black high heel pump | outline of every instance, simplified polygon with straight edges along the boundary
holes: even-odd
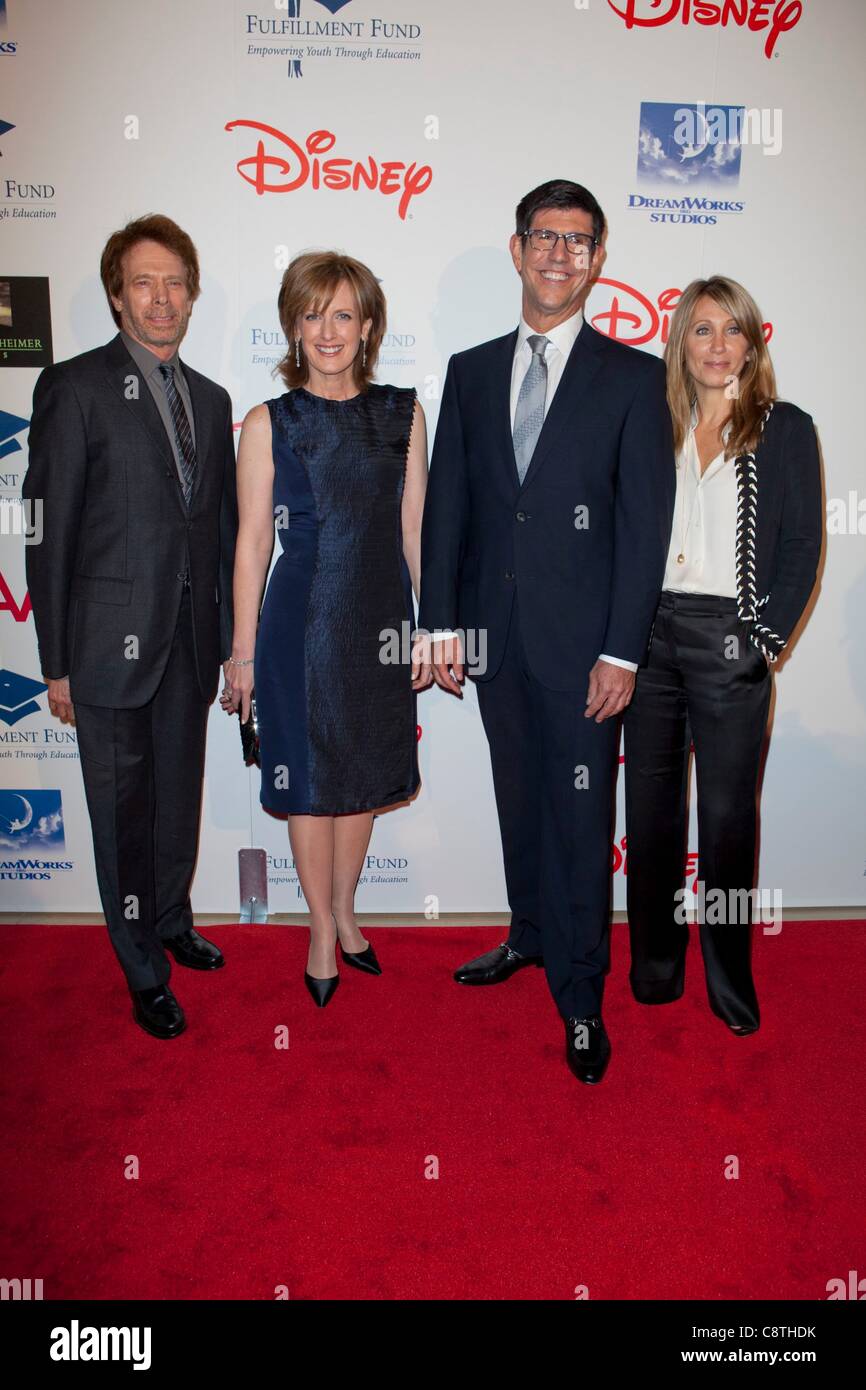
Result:
[[[339,983],[339,975],[322,979],[313,977],[305,969],[304,980],[308,990],[318,1007],[324,1008],[333,996]]]

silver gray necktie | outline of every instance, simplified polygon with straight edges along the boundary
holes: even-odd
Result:
[[[544,422],[548,375],[544,354],[549,340],[546,336],[535,334],[527,338],[533,354],[529,367],[521,385],[517,401],[513,431],[513,444],[520,482],[523,482]]]

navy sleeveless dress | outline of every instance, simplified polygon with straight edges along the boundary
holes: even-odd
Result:
[[[282,552],[270,575],[257,634],[254,670],[262,778],[261,804],[276,814],[339,815],[373,810],[411,798],[420,785],[416,735],[416,696],[411,687],[411,666],[405,661],[382,661],[389,640],[404,649],[415,624],[411,580],[402,549],[401,505],[415,390],[374,384],[348,401],[330,401],[299,387],[267,402],[272,428],[275,521]]]

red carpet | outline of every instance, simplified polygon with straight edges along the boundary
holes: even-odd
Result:
[[[627,987],[627,937],[617,925],[604,1011],[614,1054],[602,1087],[582,1087],[565,1067],[562,1030],[540,971],[526,970],[501,987],[469,990],[450,981],[451,969],[504,937],[501,929],[380,929],[369,932],[386,973],[378,980],[347,970],[329,1008],[316,1011],[302,983],[307,933],[297,928],[234,926],[206,930],[227,953],[227,967],[210,976],[174,967],[172,984],[189,1017],[187,1033],[170,1043],[150,1039],[133,1024],[122,980],[102,927],[0,927],[4,974],[4,1220],[0,1276],[44,1279],[44,1298],[272,1299],[281,1284],[293,1299],[572,1299],[579,1284],[595,1299],[826,1298],[826,1282],[864,1267],[864,924],[788,923],[778,937],[757,937],[755,968],[764,1021],[757,1036],[736,1039],[708,1012],[698,947],[690,948],[686,997],[673,1006],[649,1009],[632,1002]],[[740,1161],[737,1181],[723,1176],[730,1154]],[[138,1180],[123,1177],[130,1154],[139,1160]],[[281,1024],[289,1028],[288,1050],[273,1046]],[[438,1159],[439,1179],[424,1178],[430,1155]]]

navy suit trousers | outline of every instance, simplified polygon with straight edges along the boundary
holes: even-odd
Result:
[[[523,955],[542,957],[553,999],[563,1019],[601,1013],[604,977],[609,965],[609,924],[612,818],[620,720],[614,717],[599,724],[585,717],[586,686],[574,691],[555,691],[543,686],[529,667],[519,630],[517,600],[515,596],[502,664],[494,676],[476,685],[480,711],[490,749],[511,920],[509,944]]]

